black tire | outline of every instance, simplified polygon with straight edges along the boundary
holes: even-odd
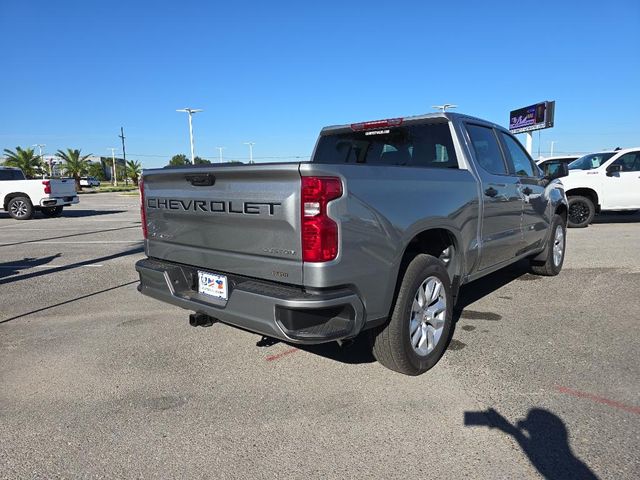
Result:
[[[568,224],[569,228],[585,228],[591,223],[595,215],[595,207],[593,201],[587,197],[577,195],[573,195],[568,198]]]
[[[42,207],[41,210],[44,216],[49,217],[56,217],[61,215],[63,211],[63,206],[57,206],[55,207]]]
[[[9,215],[13,218],[17,220],[27,220],[32,218],[34,209],[32,204],[28,197],[13,197],[8,203],[7,208]]]
[[[420,254],[413,259],[408,266],[401,281],[390,319],[386,324],[372,331],[373,353],[378,362],[387,368],[406,375],[420,375],[434,366],[442,356],[449,342],[453,329],[453,300],[451,284],[445,265],[442,261],[430,255]],[[445,299],[444,318],[439,320],[443,325],[439,338],[430,352],[420,355],[414,348],[411,342],[410,326],[414,299],[423,283],[434,276],[441,283],[440,291]]]
[[[549,238],[541,259],[540,255],[532,259],[530,264],[532,272],[538,275],[547,276],[554,276],[560,273],[564,261],[566,250],[566,228],[564,220],[561,216],[556,214],[553,218]],[[558,249],[560,254],[558,259],[553,252],[558,253]],[[557,246],[561,247],[559,249],[555,248]]]

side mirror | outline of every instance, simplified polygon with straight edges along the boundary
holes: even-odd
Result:
[[[606,175],[611,177],[612,175],[613,177],[615,173],[620,173],[622,170],[622,166],[619,164],[611,164],[613,165],[609,165],[606,169]]]
[[[565,162],[553,161],[552,162],[548,162],[543,165],[544,178],[549,181],[559,178],[568,176],[568,166]]]

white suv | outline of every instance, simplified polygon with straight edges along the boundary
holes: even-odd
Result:
[[[640,209],[640,147],[614,151],[591,153],[576,160],[569,165],[569,176],[562,178],[569,204],[568,227],[585,227],[589,225],[597,212],[610,210],[621,211],[634,211]]]

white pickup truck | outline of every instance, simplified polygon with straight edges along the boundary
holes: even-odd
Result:
[[[75,182],[71,179],[47,179],[27,180],[21,169],[12,167],[0,167],[0,204],[11,217],[18,220],[31,219],[35,211],[39,210],[46,216],[53,217],[61,214],[64,207],[78,203],[79,199],[75,189]]]
[[[576,160],[569,165],[569,175],[561,179],[569,202],[568,227],[580,228],[588,226],[593,219],[595,214],[601,211],[620,211],[633,212],[640,209],[640,147],[614,151],[591,153]]]

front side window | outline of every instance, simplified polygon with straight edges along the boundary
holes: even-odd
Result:
[[[492,129],[487,127],[476,125],[467,125],[467,129],[474,149],[477,161],[483,169],[490,173],[503,175],[508,174],[497,139]]]
[[[459,168],[448,123],[431,123],[387,128],[365,131],[353,131],[344,133],[330,134],[321,136],[313,159],[313,163],[345,163],[375,165],[420,167],[435,168]]]
[[[533,177],[534,175],[534,169],[529,157],[519,143],[511,136],[501,132],[501,136],[506,147],[512,162],[515,175]]]
[[[640,152],[632,152],[623,155],[612,164],[621,165],[621,172],[631,172],[640,171]]]
[[[576,160],[569,165],[569,170],[589,170],[598,168],[607,161],[613,156],[615,155],[615,152],[607,152],[603,153],[599,153],[586,155]]]

